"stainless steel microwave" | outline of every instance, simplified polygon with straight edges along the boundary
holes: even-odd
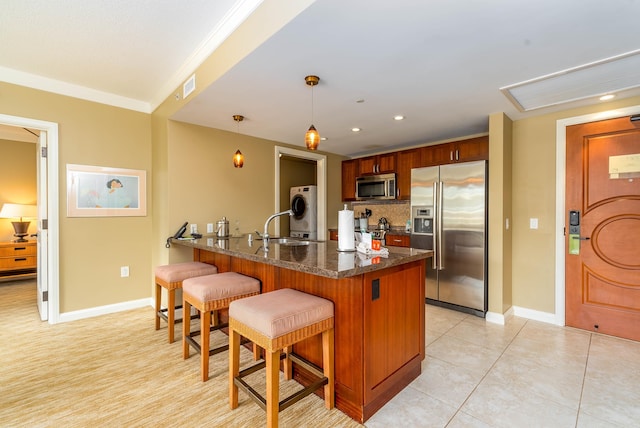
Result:
[[[356,200],[382,199],[396,199],[396,173],[390,173],[388,174],[384,174],[358,177],[356,180]]]

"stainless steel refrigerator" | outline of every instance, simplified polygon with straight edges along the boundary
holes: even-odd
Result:
[[[412,169],[411,182],[411,206],[412,220],[411,247],[434,250],[434,256],[428,263],[425,282],[427,302],[484,317],[487,310],[487,182],[486,178],[487,166],[486,161],[479,161]]]

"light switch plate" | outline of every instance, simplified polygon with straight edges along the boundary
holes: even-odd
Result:
[[[536,218],[530,218],[530,229],[538,229],[538,219]]]

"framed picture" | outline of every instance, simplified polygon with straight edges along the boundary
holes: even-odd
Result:
[[[132,216],[146,216],[146,171],[129,169],[81,165],[67,164],[67,217]]]

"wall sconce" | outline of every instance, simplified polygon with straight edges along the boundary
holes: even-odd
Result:
[[[244,163],[244,157],[240,150],[238,149],[235,153],[233,157],[233,163],[235,168],[242,168]],[[244,116],[240,115],[234,115],[232,116],[237,125],[237,131],[239,135],[239,132],[240,122],[244,120]]]
[[[23,218],[37,218],[37,205],[28,205],[5,203],[0,211],[0,218],[20,218],[20,220],[12,222],[14,230],[14,235],[17,239],[13,242],[27,242],[27,240],[23,238],[28,235],[28,229],[31,221],[23,221]]]
[[[320,78],[317,76],[310,75],[305,77],[305,83],[311,87],[311,121],[312,123],[305,135],[305,144],[308,150],[316,150],[319,144],[320,136],[313,124],[313,87],[319,83]]]

